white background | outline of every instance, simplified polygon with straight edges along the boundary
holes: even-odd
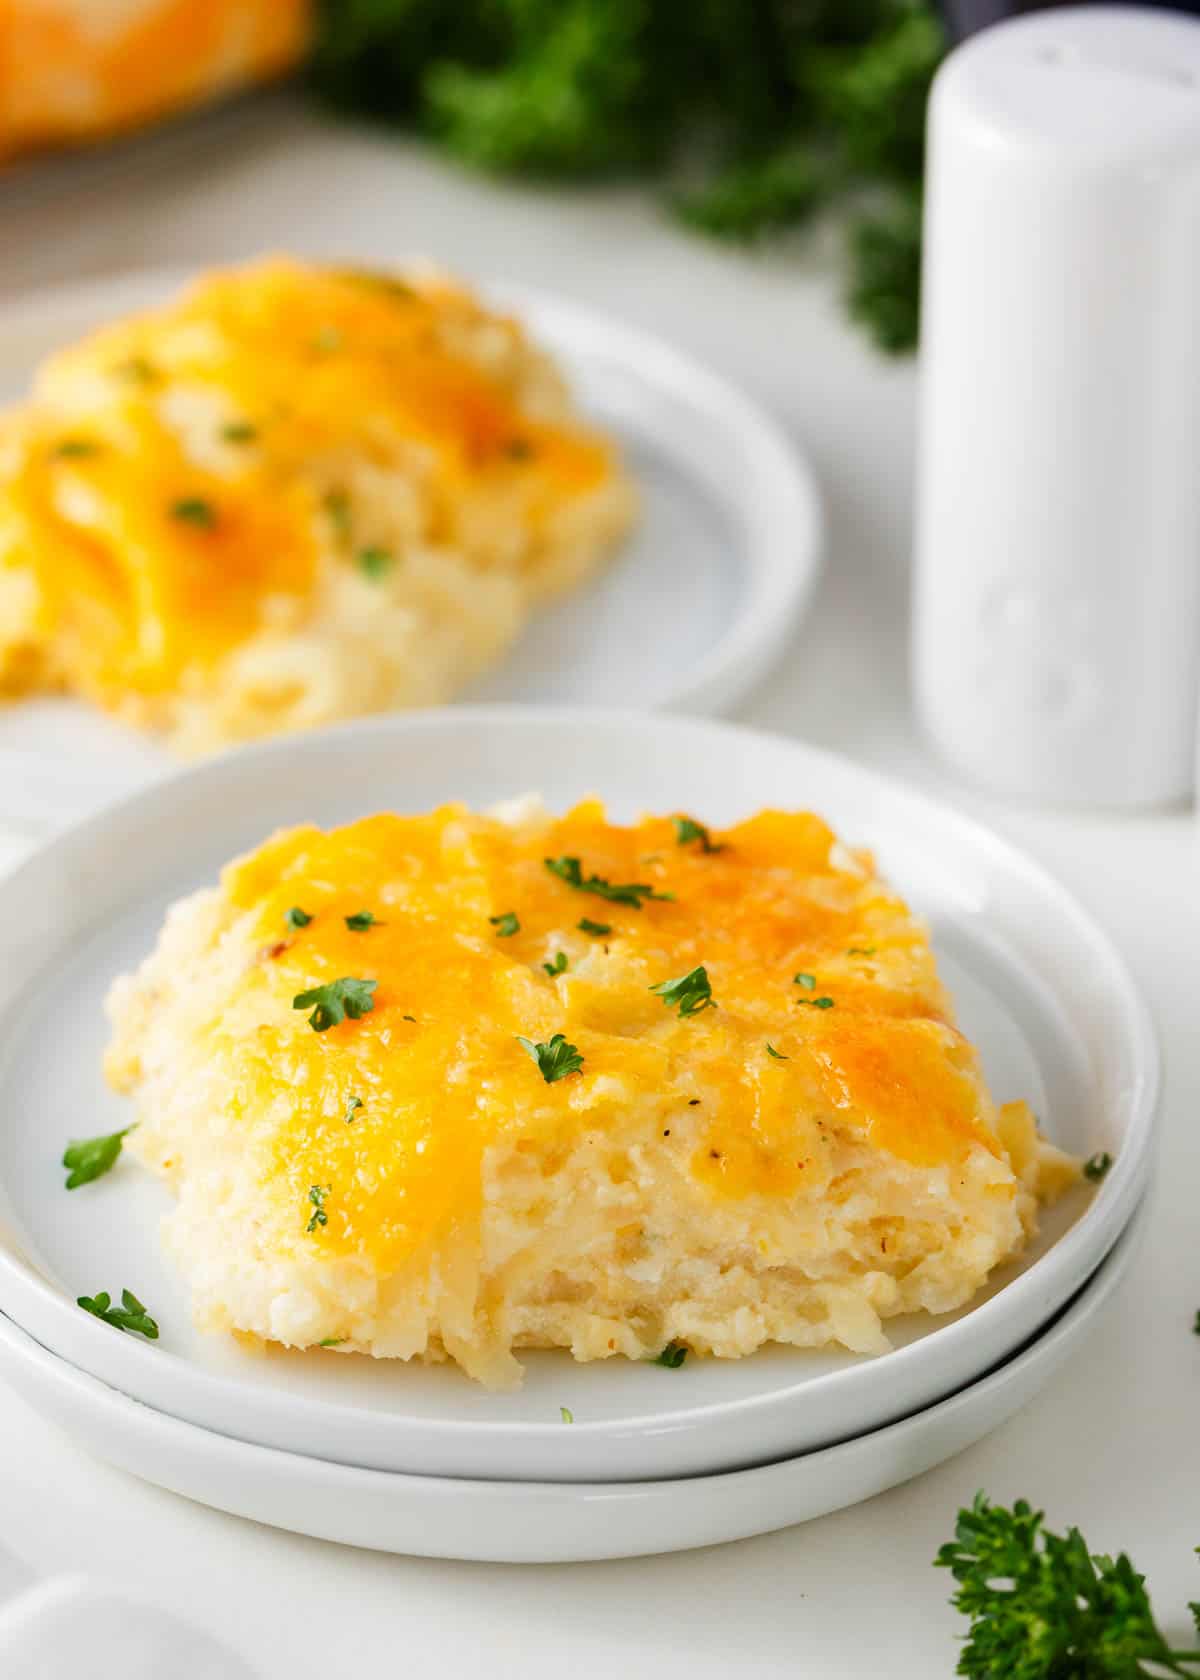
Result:
[[[621,1563],[517,1569],[386,1557],[292,1537],[193,1506],[96,1463],[0,1390],[0,1539],[41,1575],[77,1568],[127,1582],[221,1633],[264,1677],[429,1674],[632,1680],[735,1675],[937,1680],[953,1672],[958,1619],[947,1605],[948,1577],[929,1566],[959,1507],[981,1487],[1000,1500],[1027,1495],[1059,1526],[1077,1521],[1095,1549],[1131,1551],[1170,1630],[1184,1632],[1186,1598],[1200,1596],[1200,1341],[1190,1330],[1200,1299],[1200,1204],[1195,1107],[1200,1088],[1200,908],[1193,813],[1181,810],[1144,817],[1072,817],[985,800],[941,772],[914,733],[906,684],[907,570],[915,369],[880,361],[844,324],[822,255],[799,246],[756,256],[713,247],[671,227],[651,198],[632,191],[536,191],[464,177],[409,143],[327,125],[285,96],[120,158],[41,166],[0,189],[0,288],[13,291],[141,264],[220,261],[270,248],[365,259],[424,253],[469,276],[502,276],[555,289],[662,334],[744,385],[805,442],[822,477],[832,538],[816,609],[778,673],[739,709],[742,720],[790,732],[910,779],[989,822],[1056,870],[1115,937],[1149,998],[1167,1051],[1168,1087],[1156,1214],[1150,1239],[1118,1304],[1048,1391],[991,1439],[917,1482],[855,1509],[772,1537],[674,1557]]]

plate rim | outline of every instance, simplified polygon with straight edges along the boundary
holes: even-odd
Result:
[[[1078,1283],[1091,1274],[1130,1220],[1152,1164],[1161,1092],[1161,1059],[1150,1013],[1115,944],[1049,870],[984,824],[934,797],[848,758],[793,737],[722,721],[594,707],[458,706],[354,720],[323,731],[250,744],[151,781],[56,835],[0,881],[0,896],[22,893],[25,878],[83,843],[91,829],[137,816],[139,807],[171,804],[181,783],[195,789],[241,775],[251,778],[262,759],[339,753],[350,738],[507,728],[624,731],[635,729],[759,743],[851,780],[959,838],[961,845],[985,853],[1053,898],[1108,969],[1128,1027],[1140,1078],[1129,1100],[1129,1123],[1113,1166],[1077,1219],[1037,1260],[963,1317],[885,1356],[893,1374],[916,1367],[935,1336],[942,1351],[968,1343],[980,1324],[1005,1314],[1026,1319],[1031,1330],[1045,1320],[1036,1311],[1052,1273],[1073,1274]],[[89,1338],[104,1363],[170,1359],[193,1385],[225,1393],[234,1407],[245,1388],[232,1376],[200,1369],[182,1355],[140,1345],[79,1314],[70,1300],[0,1240],[0,1308],[22,1328],[21,1317],[9,1304],[13,1291],[57,1318],[70,1338]],[[807,1383],[681,1410],[659,1410],[613,1419],[576,1422],[570,1434],[575,1442],[645,1432],[694,1432],[724,1420],[753,1421],[758,1411],[786,1407]],[[539,1422],[404,1417],[391,1421],[443,1441],[466,1440],[521,1444],[555,1435],[552,1426]],[[358,1415],[357,1407],[281,1392],[270,1395],[273,1406],[296,1416]],[[858,1381],[859,1364],[814,1379],[824,1389],[842,1390]],[[142,826],[153,833],[153,815]]]
[[[391,1537],[330,1532],[330,1524],[309,1525],[212,1500],[212,1507],[289,1531],[404,1554],[525,1563],[580,1561],[687,1550],[779,1530],[855,1504],[922,1475],[988,1434],[1043,1389],[1126,1282],[1149,1228],[1152,1196],[1144,1195],[1111,1251],[1050,1323],[999,1365],[931,1405],[845,1442],[752,1467],[663,1480],[606,1484],[439,1477],[353,1466],[243,1440],[147,1407],[53,1352],[0,1311],[0,1373],[20,1363],[96,1417],[94,1428],[132,1432],[140,1446],[135,1464],[109,1455],[88,1434],[87,1450],[183,1497],[204,1497],[144,1471],[145,1435],[162,1436],[162,1451],[225,1457],[249,1483],[257,1472],[278,1472],[305,1494],[304,1513],[311,1512],[310,1490],[335,1496],[343,1513],[346,1501],[379,1493],[393,1506],[406,1499],[441,1512],[471,1500],[477,1521],[495,1513],[517,1516],[586,1512],[586,1539],[518,1553],[505,1544],[436,1545],[427,1550],[397,1545]],[[766,1497],[822,1471],[846,1480],[846,1496],[818,1497],[819,1510],[760,1521]],[[716,1497],[740,1495],[751,1501],[755,1515],[697,1529],[696,1516]],[[657,1523],[681,1505],[690,1524],[685,1536],[647,1541],[646,1518]],[[900,1474],[874,1472],[866,1486],[852,1474],[866,1459],[906,1448]],[[633,1545],[599,1538],[605,1517],[637,1519],[639,1537]],[[59,1415],[51,1421],[76,1437],[80,1432]],[[978,1430],[976,1414],[990,1405],[990,1416]],[[25,1404],[34,1403],[19,1382],[16,1389]],[[1004,1397],[1016,1387],[1013,1404]]]
[[[760,464],[777,506],[765,538],[759,537],[738,569],[744,585],[737,615],[671,692],[646,703],[649,711],[681,710],[712,715],[734,704],[775,666],[800,620],[807,615],[824,566],[827,523],[817,475],[809,452],[770,409],[744,387],[662,335],[554,290],[497,276],[462,276],[464,283],[485,302],[521,314],[535,348],[539,341],[539,320],[561,323],[580,344],[592,339],[620,347],[622,365],[652,389],[668,389],[737,436]],[[271,253],[258,252],[234,259],[114,268],[33,292],[22,290],[0,299],[0,364],[5,359],[5,341],[20,337],[23,321],[47,332],[63,309],[103,308],[106,296],[126,291],[169,295],[208,271],[243,266]],[[410,256],[377,263],[381,272],[429,265],[428,260]],[[153,305],[144,300],[111,305],[111,318]],[[296,258],[305,264],[335,261],[333,254],[305,251]]]

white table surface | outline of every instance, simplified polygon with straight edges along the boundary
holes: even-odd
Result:
[[[990,1439],[924,1478],[860,1507],[775,1536],[673,1557],[596,1565],[522,1568],[392,1558],[289,1536],[187,1503],[98,1464],[0,1389],[0,1541],[39,1574],[81,1569],[124,1581],[215,1628],[268,1680],[355,1672],[639,1680],[674,1675],[933,1680],[952,1674],[959,1621],[947,1606],[948,1577],[929,1566],[959,1507],[981,1487],[1002,1501],[1027,1495],[1059,1525],[1077,1521],[1096,1549],[1129,1549],[1176,1633],[1200,1584],[1192,1549],[1200,1540],[1200,1342],[1190,1331],[1200,1299],[1195,1104],[1200,1092],[1200,897],[1191,811],[1136,817],[1072,816],[985,800],[940,771],[914,732],[906,681],[907,560],[915,370],[879,361],[844,324],[827,271],[802,247],[757,255],[718,249],[673,229],[650,198],[634,191],[543,192],[467,178],[409,143],[325,123],[282,95],[238,120],[108,165],[54,165],[0,190],[0,294],[136,264],[226,260],[272,247],[366,259],[427,253],[466,275],[496,274],[553,288],[663,334],[744,384],[808,445],[824,484],[832,536],[816,609],[782,668],[739,710],[742,720],[794,733],[916,782],[991,823],[1061,875],[1118,942],[1157,1015],[1169,1071],[1155,1229],[1117,1306],[1048,1391]]]

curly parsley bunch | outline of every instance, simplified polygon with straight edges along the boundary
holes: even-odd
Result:
[[[560,179],[649,172],[663,178],[671,206],[688,224],[715,236],[745,241],[798,224],[835,205],[847,213],[847,305],[883,348],[910,349],[916,338],[925,103],[931,78],[947,46],[932,0],[325,0],[321,0],[313,77],[322,94],[345,109],[420,127],[473,167]]]

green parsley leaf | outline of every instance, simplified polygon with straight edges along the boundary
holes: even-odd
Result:
[[[310,1188],[308,1194],[308,1200],[314,1210],[306,1225],[306,1232],[310,1234],[314,1232],[318,1226],[323,1227],[327,1225],[327,1214],[324,1207],[324,1202],[331,1189],[330,1185],[321,1186],[313,1184]]]
[[[565,971],[568,966],[568,960],[565,952],[559,951],[552,962],[544,962],[542,966],[545,972],[552,978]]]
[[[594,921],[585,917],[577,923],[577,927],[584,932],[597,937],[605,937],[612,933],[611,925]]]
[[[561,1421],[566,1424],[570,1424],[574,1423],[574,1416],[571,1410],[565,1406],[560,1406],[560,1413]]]
[[[217,520],[216,512],[211,502],[201,497],[184,497],[176,500],[171,506],[171,514],[174,519],[204,529],[211,529],[215,527]]]
[[[362,1099],[355,1095],[350,1097],[344,1117],[345,1124],[349,1124],[353,1122],[356,1112],[364,1106]]]
[[[84,458],[96,455],[99,451],[99,445],[94,441],[83,438],[64,438],[55,445],[52,451],[53,457],[61,459]]]
[[[368,546],[359,550],[356,556],[356,562],[360,570],[369,578],[373,580],[381,579],[393,565],[393,557],[389,551],[375,546]]]
[[[258,438],[259,432],[256,426],[248,422],[232,422],[222,426],[220,435],[224,441],[232,443],[246,443],[254,441]]]
[[[344,1337],[332,1337],[321,1340],[318,1344],[319,1348],[323,1349],[336,1347],[345,1343],[350,1338]]]
[[[545,867],[571,888],[638,909],[642,908],[644,901],[673,901],[675,895],[656,892],[652,886],[640,883],[613,884],[593,873],[584,879],[579,857],[563,856],[556,859],[544,858]]]
[[[876,947],[850,947],[847,951],[847,955],[869,957],[876,954]]]
[[[678,1007],[680,1018],[691,1016],[711,1007],[717,1007],[712,997],[709,979],[705,966],[701,965],[681,977],[661,982],[649,988],[652,993],[659,995],[668,1007]]]
[[[1083,1172],[1085,1178],[1092,1182],[1099,1182],[1104,1179],[1114,1163],[1112,1155],[1105,1151],[1096,1153],[1085,1162]]]
[[[771,1058],[779,1060],[791,1059],[786,1055],[777,1051],[769,1041],[766,1045],[767,1053]]]
[[[566,1041],[563,1034],[556,1032],[548,1042],[536,1042],[518,1035],[517,1041],[536,1064],[545,1082],[549,1084],[582,1070],[584,1059],[575,1046]]]
[[[802,998],[797,1000],[799,1005],[820,1010],[827,1010],[835,1006],[834,1000],[828,996],[823,996],[815,999]]]
[[[648,1362],[670,1369],[678,1369],[683,1365],[688,1355],[689,1350],[686,1344],[676,1341],[672,1341],[666,1345],[659,1354]]]
[[[372,912],[364,910],[344,918],[345,924],[348,930],[358,932],[367,930],[374,926],[382,926],[387,925],[375,917]]]
[[[1010,1509],[992,1504],[980,1493],[970,1508],[959,1510],[955,1538],[941,1547],[934,1564],[950,1570],[958,1587],[951,1602],[971,1620],[969,1634],[960,1654],[957,1673],[980,1680],[1132,1680],[1152,1672],[1170,1677],[1192,1674],[1200,1660],[1200,1652],[1173,1649],[1157,1625],[1143,1579],[1125,1553],[1116,1557],[1091,1553],[1082,1534],[1072,1526],[1063,1537],[1045,1529],[1043,1515],[1021,1499]],[[1189,1606],[1200,1627],[1200,1605]]]
[[[520,929],[520,923],[517,915],[513,910],[499,915],[489,917],[489,921],[496,929],[497,937],[505,938],[514,936]]]
[[[133,383],[150,384],[158,378],[157,370],[145,356],[134,355],[115,365],[112,371],[116,377],[128,380]]]
[[[120,1156],[124,1137],[134,1128],[130,1126],[107,1136],[100,1136],[85,1140],[71,1140],[64,1152],[61,1164],[70,1171],[64,1187],[71,1190],[93,1181],[110,1171]]]
[[[348,1018],[355,1020],[374,1008],[374,992],[377,986],[377,980],[342,977],[326,984],[306,990],[293,998],[293,1009],[314,1008],[308,1022],[316,1032],[322,1032]]]
[[[337,537],[344,541],[348,537],[350,528],[350,498],[345,489],[334,489],[328,491],[324,496],[323,505],[331,520]]]
[[[708,828],[690,818],[677,816],[672,819],[676,834],[677,845],[683,846],[699,840],[702,852],[710,855],[727,849],[724,844],[713,844]]]
[[[798,972],[794,977],[794,983],[808,990],[813,990],[816,986],[816,977],[810,973],[804,972]]]
[[[141,1302],[127,1289],[122,1289],[122,1308],[113,1308],[109,1292],[100,1292],[93,1297],[82,1296],[77,1299],[77,1305],[112,1326],[121,1330],[141,1334],[149,1340],[157,1339],[159,1335],[159,1326],[149,1315]]]
[[[289,929],[298,930],[310,924],[313,919],[312,915],[297,906],[293,906],[284,915],[285,924]]]

